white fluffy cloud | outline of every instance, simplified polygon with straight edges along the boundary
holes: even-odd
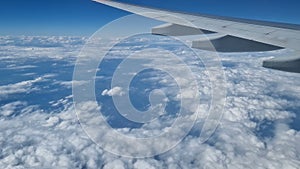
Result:
[[[10,36],[2,36],[0,39],[0,50],[4,52],[1,53],[0,61],[8,59],[16,59],[9,62],[13,65],[21,59],[25,58],[26,59],[46,58],[61,59],[66,58],[70,59],[75,58],[85,42],[87,38],[83,37],[67,37],[63,36],[43,37],[39,37],[31,36],[33,37],[23,36],[16,37]]]
[[[103,91],[102,91],[101,95],[106,96],[104,95],[111,96],[116,96],[116,95],[120,96],[124,95],[124,93],[121,87],[115,87],[111,89],[110,90],[106,89]]]
[[[29,93],[35,90],[37,90],[34,85],[35,83],[40,82],[44,79],[41,77],[40,77],[33,80],[22,81],[17,83],[11,84],[0,86],[0,98],[2,97],[6,97],[11,94],[24,93]]]
[[[16,101],[17,102],[12,102],[4,105],[1,107],[0,108],[0,115],[6,117],[11,116],[19,111],[15,110],[19,107],[23,107],[26,106],[26,102]]]

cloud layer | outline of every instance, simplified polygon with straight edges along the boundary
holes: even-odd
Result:
[[[72,83],[70,77],[64,79],[58,76],[59,72],[48,73],[43,72],[35,76],[25,74],[37,72],[23,72],[20,76],[28,78],[15,81],[0,83],[0,166],[4,168],[103,168],[107,169],[146,168],[172,168],[176,169],[207,168],[298,168],[300,164],[299,128],[295,119],[299,119],[300,81],[300,75],[265,69],[261,67],[262,60],[287,51],[275,51],[277,52],[237,54],[221,54],[222,61],[227,79],[226,85],[228,94],[223,118],[213,137],[203,144],[199,140],[199,128],[203,122],[201,118],[188,136],[172,150],[152,158],[134,159],[117,156],[105,151],[91,140],[81,127],[77,119],[73,105],[71,93],[67,93],[51,100],[49,109],[44,109],[39,103],[34,104],[29,100],[12,100],[12,96],[16,94],[30,95],[34,92],[41,92],[48,89],[51,94],[56,94],[55,88],[46,88],[36,87],[38,83],[42,83],[46,81],[49,86],[53,85],[69,92]],[[79,50],[73,50],[82,46],[84,38],[54,37],[0,37],[1,60],[19,66],[24,59],[34,59],[47,58],[56,62],[58,58],[66,61],[62,67],[74,64],[74,57]],[[159,132],[170,125],[173,119],[169,117],[166,121],[158,121],[153,124],[149,124],[137,129],[119,128],[118,131],[124,134],[135,135],[145,132]],[[122,94],[122,88],[112,88],[104,87],[104,91],[98,91],[99,95],[111,96]],[[209,96],[210,86],[205,83],[206,77],[204,73],[199,72],[199,76],[203,75],[201,90],[203,96]],[[82,107],[82,111],[88,112],[97,109],[101,111],[101,106],[86,102]],[[159,78],[145,79],[149,81],[160,80],[160,84],[165,84],[165,90],[173,90],[161,73]],[[118,148],[126,149],[122,142],[118,142]],[[0,69],[12,71],[7,66]],[[157,143],[157,147],[163,146],[163,142]],[[205,58],[205,52],[201,51],[205,59],[209,60],[209,57]],[[56,67],[52,63],[49,68]],[[197,71],[197,65],[193,65]],[[106,130],[100,132],[105,134]],[[193,59],[188,61],[193,63]],[[25,69],[19,67],[18,70]]]

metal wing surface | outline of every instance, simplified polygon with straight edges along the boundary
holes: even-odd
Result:
[[[196,36],[192,43],[192,47],[195,48],[206,50],[215,50],[219,52],[244,52],[267,51],[281,49],[290,49],[292,53],[283,56],[264,61],[263,66],[267,68],[277,69],[283,71],[300,73],[300,25],[288,24],[269,22],[224,17],[196,14],[191,14],[174,11],[170,11],[123,3],[110,0],[94,0],[94,1],[116,8],[160,21],[166,22],[166,24],[155,27],[151,30],[153,34],[176,36]],[[208,43],[213,45],[215,49],[212,49]],[[203,34],[202,38],[198,36]]]

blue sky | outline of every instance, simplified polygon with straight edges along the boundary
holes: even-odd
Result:
[[[89,0],[15,0],[11,1],[0,1],[0,35],[86,35],[90,35],[102,26],[110,21],[127,14],[126,12],[110,8]],[[300,0],[289,0],[285,1],[281,0],[228,0],[224,1],[218,0],[146,0],[119,0],[119,1],[145,5],[162,8],[187,12],[199,13],[252,19],[272,21],[292,23],[300,24]]]

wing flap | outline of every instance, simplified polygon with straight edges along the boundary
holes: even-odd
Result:
[[[198,28],[191,27],[180,25],[169,23],[161,25],[160,25],[156,27],[152,28],[152,34],[162,35],[173,36],[180,36],[197,35],[206,34],[215,33],[210,31],[200,29]]]
[[[263,67],[279,70],[290,72],[300,73],[300,54],[298,53],[293,54],[295,55],[291,55],[283,56],[271,59],[263,61]]]
[[[195,41],[193,42],[192,47],[204,50],[207,50],[221,52],[254,52],[269,51],[281,49],[283,48],[276,46],[254,41],[236,37],[227,35],[223,36],[216,39],[209,39],[206,41],[201,40]]]

